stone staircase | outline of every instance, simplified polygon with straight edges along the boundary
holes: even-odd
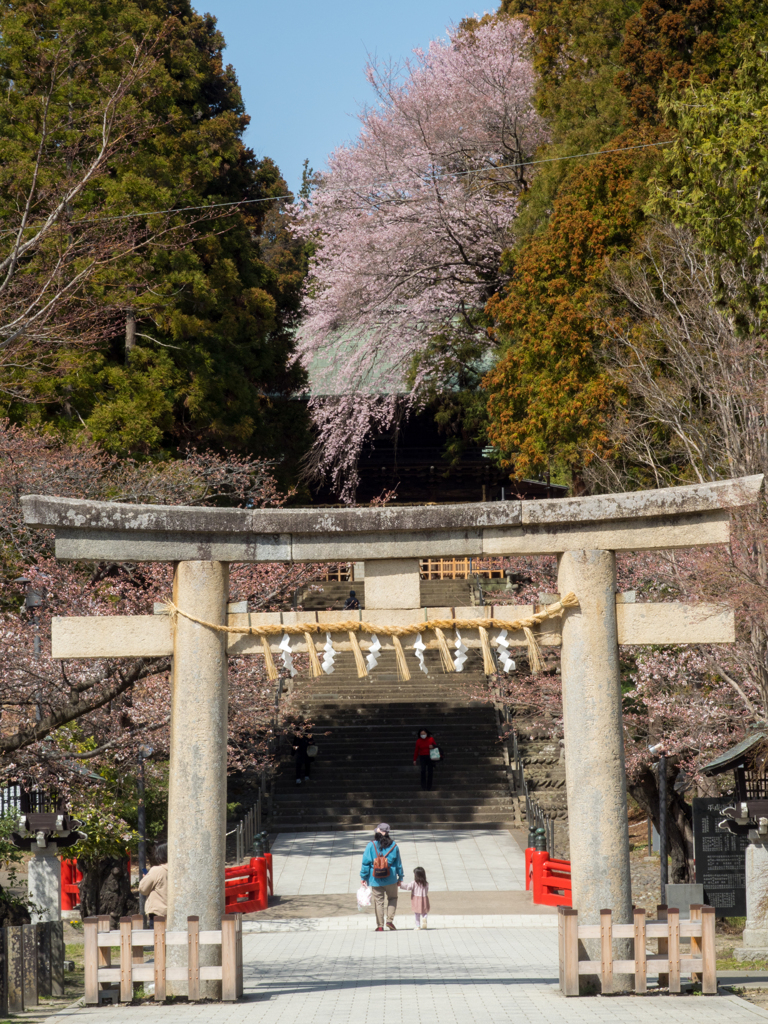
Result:
[[[469,701],[465,691],[472,677],[482,680],[482,663],[478,652],[472,652],[462,674],[443,674],[437,652],[427,652],[428,676],[419,671],[412,654],[407,655],[413,678],[407,682],[398,678],[394,653],[385,651],[371,676],[358,680],[352,653],[338,653],[334,674],[298,680],[297,691],[303,713],[312,721],[319,750],[309,784],[295,785],[292,759],[285,758],[277,779],[271,830],[281,832],[371,829],[381,819],[395,828],[464,829],[505,829],[516,825],[515,803],[509,793],[508,770],[499,741],[496,715],[492,705]],[[446,758],[435,766],[433,791],[421,791],[419,770],[412,765],[417,728],[427,726],[434,734]]]
[[[545,815],[555,820],[555,841],[557,855],[567,859],[569,855],[568,821],[565,768],[562,745],[558,739],[546,739],[535,737],[536,729],[528,727],[522,722],[515,725],[518,736],[518,750],[529,793],[536,801]],[[525,796],[515,797],[517,804],[517,812],[521,822],[525,820]]]

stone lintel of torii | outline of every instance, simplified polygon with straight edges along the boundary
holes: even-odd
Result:
[[[534,630],[540,646],[560,645],[573,898],[582,923],[598,923],[600,908],[612,908],[615,922],[631,922],[631,889],[619,665],[619,644],[730,643],[736,638],[733,612],[723,606],[633,602],[630,595],[617,595],[615,552],[690,548],[729,542],[731,510],[754,504],[762,487],[762,476],[656,490],[565,499],[350,509],[221,509],[100,502],[32,495],[21,498],[27,525],[54,530],[56,557],[65,560],[176,562],[172,600],[181,611],[218,626],[339,622],[339,612],[253,614],[227,609],[229,562],[365,562],[366,607],[360,621],[401,626],[430,618],[483,619],[490,609],[420,608],[419,559],[429,557],[557,554],[558,589],[564,595],[572,591],[580,603]],[[84,658],[172,655],[171,762],[169,785],[169,929],[183,929],[187,915],[199,915],[201,929],[217,929],[224,910],[224,859],[226,811],[227,654],[258,654],[262,649],[259,637],[220,633],[181,616],[157,616],[56,618],[53,622],[53,657]],[[493,607],[494,626],[532,613],[532,606]],[[526,644],[522,630],[509,636],[512,644]],[[345,650],[346,635],[336,634],[333,646]],[[424,633],[427,648],[438,645],[434,634]]]

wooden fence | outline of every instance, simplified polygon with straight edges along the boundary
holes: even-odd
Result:
[[[154,1000],[165,1001],[167,981],[186,982],[190,1002],[200,999],[200,981],[222,981],[222,1002],[234,1002],[243,995],[242,914],[223,916],[220,930],[200,931],[198,917],[189,917],[187,931],[167,932],[165,919],[154,917],[153,929],[143,929],[141,915],[120,918],[120,930],[110,930],[109,915],[84,920],[85,998],[86,1005],[98,1005],[100,987],[119,982],[119,1002],[131,1002],[134,996],[134,986],[146,982],[154,982]],[[201,945],[221,946],[221,966],[200,965],[199,949]],[[186,946],[186,966],[168,966],[166,962],[167,946]],[[153,962],[145,964],[144,957],[146,946],[154,950]],[[119,964],[111,962],[111,948],[119,946]]]
[[[461,579],[467,579],[472,576],[480,576],[486,578],[504,578],[504,558],[459,558],[443,557],[441,558],[428,558],[420,560],[420,574],[422,580]]]
[[[0,1017],[5,1018],[10,1013],[18,1013],[38,1005],[38,996],[49,996],[60,997],[64,995],[64,969],[65,949],[62,922],[46,922],[0,928]]]
[[[257,800],[241,820],[237,823],[235,831],[236,835],[236,850],[235,857],[237,864],[252,855],[253,840],[262,830],[262,791],[260,786]]]
[[[679,993],[681,989],[681,975],[690,975],[693,981],[700,981],[703,995],[717,995],[715,936],[715,908],[691,904],[691,919],[680,921],[678,908],[657,907],[657,921],[646,921],[645,909],[633,909],[633,924],[613,924],[611,910],[602,910],[600,924],[578,925],[578,911],[570,908],[558,907],[559,973],[561,990],[565,996],[579,996],[579,976],[584,975],[598,975],[603,994],[612,993],[614,974],[633,974],[635,994],[646,994],[648,972],[659,974],[659,987],[668,987],[670,993]],[[600,941],[601,960],[579,960],[579,942],[591,939]],[[613,939],[633,939],[634,959],[613,960]],[[658,939],[658,953],[647,953],[647,940]],[[681,949],[682,938],[690,938],[690,950]]]

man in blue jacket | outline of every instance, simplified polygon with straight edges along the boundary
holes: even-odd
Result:
[[[384,919],[385,897],[387,905],[386,914],[386,927],[391,930],[396,930],[393,920],[396,910],[399,890],[397,885],[403,880],[404,874],[399,851],[390,834],[390,826],[385,823],[381,823],[376,827],[373,842],[369,842],[364,854],[361,869],[361,878],[364,884],[371,886],[377,925],[376,931],[384,931]],[[374,874],[374,863],[378,857],[385,858],[389,868],[389,873],[383,876]]]

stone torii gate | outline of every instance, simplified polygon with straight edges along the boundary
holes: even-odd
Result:
[[[121,504],[30,495],[22,498],[26,524],[55,531],[57,559],[175,563],[173,601],[181,615],[54,618],[53,657],[70,658],[173,655],[169,800],[169,929],[183,929],[187,915],[199,915],[201,929],[217,929],[224,910],[224,860],[226,804],[227,654],[260,654],[262,638],[222,633],[207,626],[338,622],[339,613],[228,614],[228,567],[230,562],[365,562],[365,622],[400,625],[428,619],[480,619],[489,609],[421,609],[418,560],[427,557],[556,554],[560,594],[575,593],[579,606],[563,609],[560,631],[544,623],[536,631],[542,645],[561,644],[566,768],[574,904],[584,923],[598,923],[600,908],[612,908],[617,922],[631,921],[631,895],[618,645],[622,644],[725,643],[735,640],[734,613],[715,606],[626,602],[616,591],[615,552],[672,549],[728,543],[731,509],[754,503],[764,478],[754,476],[709,484],[581,498],[384,508],[240,510]],[[531,607],[495,607],[489,629],[532,613]],[[513,645],[527,643],[521,629],[508,638]],[[439,646],[434,634],[426,636],[426,647]]]

